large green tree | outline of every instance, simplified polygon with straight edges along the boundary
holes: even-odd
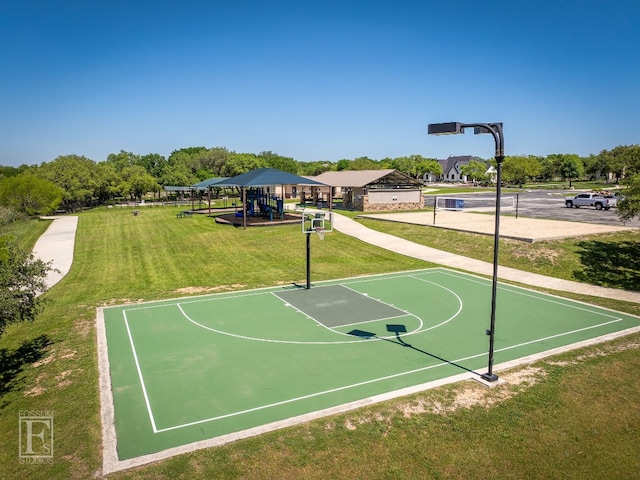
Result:
[[[48,215],[57,209],[63,199],[64,191],[52,182],[30,173],[25,173],[1,179],[0,180],[0,205],[12,208],[18,212],[28,215]]]
[[[179,163],[166,165],[160,179],[160,184],[164,186],[180,186],[187,187],[199,182],[199,180],[186,165]]]
[[[103,204],[117,196],[122,196],[125,194],[119,190],[119,186],[122,180],[121,176],[121,172],[113,162],[99,162],[96,166],[96,174],[94,192],[94,196],[98,201],[98,203]]]
[[[436,159],[428,158],[421,157],[421,159],[418,163],[416,167],[416,178],[422,177],[426,174],[431,174],[436,176],[440,176],[443,171],[442,167]]]
[[[528,179],[538,176],[542,170],[542,166],[538,158],[534,156],[509,156],[505,157],[502,169],[503,179],[506,182],[523,186],[527,183]]]
[[[349,168],[352,170],[376,170],[380,169],[380,164],[373,160],[366,157],[358,157],[351,162]]]
[[[4,237],[0,237],[0,336],[4,331],[6,326],[12,323],[23,321],[33,321],[41,310],[43,304],[40,294],[46,290],[46,277],[51,268],[49,264],[34,258],[33,255],[20,249],[14,240]]]
[[[624,221],[628,221],[637,216],[640,216],[640,172],[624,180],[625,187],[621,193],[621,198],[618,202],[617,207],[618,216]]]
[[[191,176],[197,181],[213,176],[213,172],[208,170],[208,168],[202,164],[207,164],[206,160],[208,153],[208,149],[203,146],[200,147],[189,147],[173,151],[168,158],[168,165],[173,166],[179,165],[184,167],[189,171]]]
[[[556,162],[553,154],[548,156],[540,159],[541,170],[538,176],[541,179],[545,181],[551,181],[555,179],[558,175],[559,162]]]
[[[269,167],[294,174],[298,171],[298,165],[296,161],[292,158],[288,157],[284,157],[270,151],[266,151],[258,154],[258,157],[264,160]]]
[[[350,166],[351,161],[347,159],[341,159],[336,162],[336,169],[337,171],[348,170]]]
[[[158,179],[161,177],[163,169],[167,163],[165,157],[159,154],[154,153],[141,156],[139,160],[138,164],[144,167],[148,173]]]
[[[96,177],[97,171],[95,162],[83,156],[73,155],[60,156],[51,162],[47,163],[43,163],[37,171],[39,175],[59,186],[64,190],[64,197],[63,202],[67,210],[75,210],[76,206],[92,202],[96,185]]]
[[[244,154],[233,153],[229,156],[228,160],[223,169],[223,176],[227,177],[231,177],[260,168],[267,167],[268,165],[264,159],[260,158],[253,154],[244,153]]]
[[[417,162],[414,161],[414,159],[408,156],[398,157],[393,159],[390,164],[391,168],[392,168],[410,176],[415,177],[417,173]]]
[[[315,176],[319,175],[332,169],[332,163],[327,161],[312,161],[310,162],[298,162],[298,171],[296,172],[298,175]]]
[[[583,159],[584,169],[585,173],[593,179],[597,180],[601,177],[605,177],[605,181],[608,181],[608,167],[606,157],[599,155],[591,155]]]
[[[106,162],[114,165],[120,170],[129,167],[142,165],[141,166],[145,167],[142,163],[142,158],[140,155],[122,150],[116,154],[113,153],[108,155]]]
[[[160,190],[160,187],[155,177],[151,176],[143,167],[139,165],[126,167],[121,173],[122,181],[119,187],[121,191],[129,195],[132,199],[141,200],[145,194],[152,191],[156,192]]]
[[[487,163],[476,160],[472,160],[467,164],[463,165],[461,168],[461,173],[473,181],[484,185],[489,183],[491,178],[491,174],[487,173],[488,167]]]
[[[585,172],[584,165],[581,159],[578,155],[572,154],[565,154],[559,167],[559,171],[563,178],[569,180],[569,187],[572,188],[572,179],[578,179],[583,176]]]

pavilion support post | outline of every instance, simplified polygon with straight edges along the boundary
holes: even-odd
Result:
[[[247,218],[246,191],[246,187],[242,187],[242,202],[243,222],[243,229],[246,229],[247,223]]]

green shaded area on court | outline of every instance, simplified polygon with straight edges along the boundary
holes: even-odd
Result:
[[[479,373],[486,372],[491,288],[490,280],[440,268],[323,282],[308,290],[291,286],[186,298],[143,304],[104,308],[104,314],[115,417],[118,457],[123,460],[256,427],[473,370]],[[500,283],[496,316],[495,359],[496,364],[640,325],[637,317]],[[366,332],[369,337],[353,335],[354,331]]]

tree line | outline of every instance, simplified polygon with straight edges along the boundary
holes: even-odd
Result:
[[[189,186],[212,177],[231,177],[262,167],[269,167],[300,175],[313,176],[331,170],[395,169],[415,178],[421,178],[426,175],[436,178],[442,174],[442,168],[436,159],[415,155],[377,160],[361,157],[349,160],[303,162],[269,151],[258,153],[237,153],[222,147],[189,147],[173,151],[168,158],[156,153],[143,155],[122,151],[108,155],[106,160],[98,162],[79,155],[65,155],[39,165],[12,167],[0,166],[0,218],[21,213],[29,215],[47,214],[58,209],[72,211],[80,207],[105,204],[116,198],[138,200],[151,191],[158,194],[166,186]],[[585,158],[574,154],[553,154],[543,157],[529,155],[507,156],[503,164],[503,180],[507,183],[521,186],[532,181],[547,182],[558,180],[601,179],[616,183],[640,174],[640,145],[629,145],[603,151]],[[462,173],[475,182],[490,184],[493,178],[489,168],[495,161],[477,158],[462,167]]]

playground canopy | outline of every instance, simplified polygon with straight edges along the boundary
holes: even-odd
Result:
[[[265,187],[273,185],[294,185],[317,186],[327,186],[323,183],[273,168],[261,168],[238,175],[216,183],[215,187],[240,187],[242,190],[242,197],[243,205],[247,205],[246,192],[247,187]],[[243,228],[246,228],[247,215],[243,213]]]
[[[211,187],[217,187],[219,183],[228,179],[228,177],[213,177],[202,181],[191,186],[191,188],[198,190],[206,190]]]
[[[216,183],[216,186],[257,187],[275,185],[297,185],[320,186],[325,186],[325,184],[320,182],[276,169],[270,168],[260,168],[255,170],[238,175]]]

